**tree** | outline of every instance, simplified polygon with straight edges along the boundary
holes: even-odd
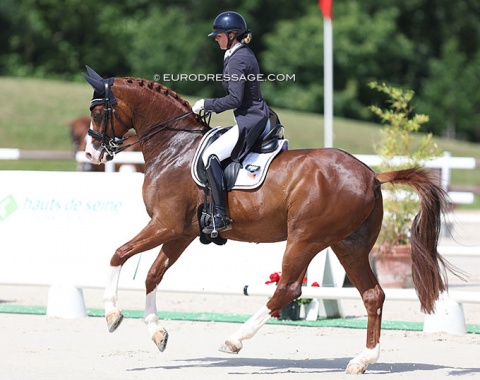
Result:
[[[398,13],[394,8],[381,8],[369,15],[362,7],[360,2],[337,3],[335,10],[334,31],[334,83],[335,91],[334,102],[335,114],[349,117],[362,118],[370,117],[365,105],[367,101],[371,101],[371,95],[366,84],[373,79],[387,80],[408,62],[412,49],[412,44],[400,33],[396,31],[395,21]],[[323,111],[323,61],[319,55],[323,50],[323,20],[317,7],[310,7],[308,14],[298,19],[278,22],[276,29],[266,37],[268,49],[262,56],[264,67],[271,72],[292,73],[296,75],[295,83],[274,83],[266,92],[273,102],[285,107],[319,112]]]
[[[124,64],[129,45],[128,36],[125,31],[122,15],[122,8],[114,4],[102,3],[100,7],[96,0],[45,0],[40,2],[35,0],[20,0],[18,4],[18,8],[13,17],[13,23],[18,27],[9,38],[10,50],[7,66],[8,73],[15,75],[36,76],[63,76],[69,78],[80,74],[78,70],[86,64],[96,67],[102,67],[102,71],[106,72],[121,73],[128,70]]]
[[[135,32],[132,36],[132,42],[130,52],[127,58],[127,62],[131,68],[131,75],[153,80],[154,75],[159,75],[159,81],[177,91],[191,94],[200,93],[205,86],[205,82],[198,80],[198,76],[191,74],[205,74],[218,71],[213,69],[215,64],[212,62],[214,45],[212,40],[206,37],[212,26],[203,22],[189,28],[184,26],[194,24],[193,14],[176,7],[164,8],[160,6],[152,6],[145,16],[133,21],[131,27]]]
[[[423,99],[417,103],[431,115],[431,122],[428,130],[437,134],[452,138],[461,138],[480,142],[480,132],[478,127],[480,123],[480,96],[478,92],[478,85],[480,78],[478,71],[480,60],[480,54],[477,54],[473,61],[469,61],[466,54],[459,50],[457,38],[453,36],[443,45],[441,57],[431,60],[429,65],[430,71],[423,84]]]

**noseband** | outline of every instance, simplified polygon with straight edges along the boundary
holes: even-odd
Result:
[[[139,132],[136,135],[119,138],[115,137],[114,124],[114,117],[120,122],[127,131],[130,129],[113,107],[109,94],[110,94],[109,84],[105,81],[104,88],[105,98],[93,99],[91,109],[95,103],[103,102],[104,106],[103,117],[103,128],[102,133],[89,129],[87,134],[93,138],[101,141],[101,146],[107,153],[109,157],[108,160],[113,159],[115,155],[132,146],[148,139],[157,133],[168,128],[168,126],[184,118],[193,113],[193,111],[191,110]],[[127,145],[122,144],[133,136],[142,136],[136,141]],[[207,113],[200,117],[204,122],[209,124],[211,113]],[[110,127],[112,138],[107,134],[109,127]],[[192,130],[189,132],[202,132],[202,130]]]

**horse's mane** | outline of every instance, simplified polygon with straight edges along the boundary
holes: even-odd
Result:
[[[158,93],[171,98],[175,101],[186,107],[191,108],[189,102],[180,96],[177,92],[157,82],[145,80],[145,79],[129,77],[122,78],[125,84],[128,85],[136,84],[139,87],[145,89]],[[197,121],[198,121],[205,126],[208,126],[203,119],[199,116],[195,114]]]
[[[174,91],[167,87],[159,83],[139,78],[125,77],[127,78],[123,78],[126,84],[134,84],[134,83],[140,87],[148,89],[161,94],[163,93],[166,96],[170,96],[185,106],[190,107],[189,102],[184,99]]]

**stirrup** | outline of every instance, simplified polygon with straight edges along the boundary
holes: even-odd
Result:
[[[207,226],[203,228],[202,232],[214,238],[218,237],[218,233],[220,232],[227,231],[232,229],[231,225],[232,221],[229,217],[224,217],[216,216],[211,219],[211,223]],[[219,220],[218,224],[215,220]]]

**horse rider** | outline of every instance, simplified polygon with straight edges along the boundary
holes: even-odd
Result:
[[[233,110],[236,125],[223,134],[204,151],[202,159],[206,169],[207,179],[214,205],[214,213],[209,225],[202,230],[206,234],[210,234],[215,230],[219,232],[231,229],[231,221],[226,212],[226,194],[221,161],[230,157],[232,161],[241,162],[254,143],[261,135],[265,135],[270,130],[269,117],[269,108],[261,94],[259,78],[260,73],[258,63],[254,54],[247,45],[253,39],[245,20],[239,13],[229,11],[218,14],[213,23],[213,31],[207,36],[215,36],[215,40],[219,45],[220,49],[225,50],[223,72],[223,86],[226,92],[226,96],[219,98],[202,99],[197,101],[192,108],[193,112],[197,114],[201,111],[218,113],[228,110]]]

